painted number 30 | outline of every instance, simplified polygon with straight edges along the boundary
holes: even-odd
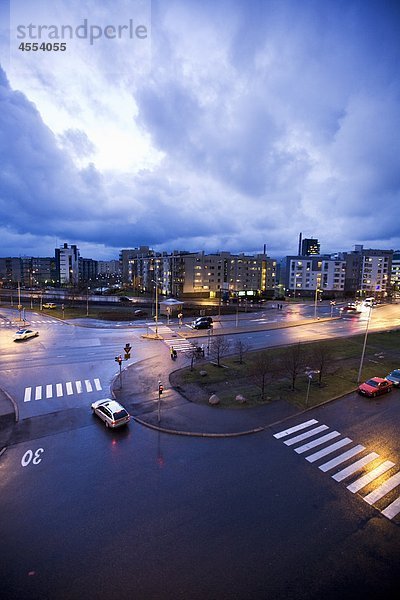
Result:
[[[24,467],[28,466],[31,462],[35,465],[38,465],[41,461],[41,455],[44,451],[44,449],[43,448],[39,448],[34,452],[31,450],[26,451],[22,458],[21,463],[22,466]]]

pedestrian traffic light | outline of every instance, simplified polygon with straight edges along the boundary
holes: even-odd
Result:
[[[161,382],[159,380],[158,389],[159,396],[161,396],[163,392],[163,386]]]
[[[125,360],[131,359],[130,358],[131,347],[129,343],[126,343],[125,348],[124,346],[125,358],[124,356]]]
[[[122,360],[122,356],[120,355],[115,357],[115,361],[119,363],[121,366]]]

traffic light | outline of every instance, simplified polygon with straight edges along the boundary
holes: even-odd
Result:
[[[126,343],[125,348],[124,346],[125,357],[124,355],[125,360],[131,359],[130,358],[131,347],[129,343]]]
[[[158,390],[159,396],[161,396],[163,392],[163,386],[161,382],[162,381],[159,381],[158,386]]]
[[[119,363],[120,366],[122,362],[122,356],[120,355],[115,357],[115,361]]]

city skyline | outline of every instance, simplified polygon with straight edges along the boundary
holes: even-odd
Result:
[[[399,40],[400,9],[396,2],[348,2],[240,1],[207,2],[116,0],[111,11],[106,2],[47,0],[2,3],[2,21],[11,25],[1,34],[0,110],[0,256],[47,256],[64,242],[78,245],[82,256],[100,260],[115,260],[120,249],[147,245],[157,251],[188,251],[261,253],[265,243],[269,256],[278,258],[297,253],[298,233],[320,239],[322,254],[352,250],[357,243],[367,248],[400,249],[400,229],[395,216],[399,199],[398,159],[400,144],[397,133],[400,121]],[[66,51],[21,51],[20,42],[60,42],[62,33]],[[32,36],[28,39],[28,23],[36,24]]]

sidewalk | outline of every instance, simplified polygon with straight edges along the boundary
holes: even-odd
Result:
[[[119,388],[119,377],[114,380],[112,388],[112,395],[126,407],[136,422],[165,433],[203,437],[229,437],[256,433],[264,430],[264,428],[300,412],[288,402],[282,401],[255,407],[239,407],[230,409],[196,403],[184,398],[179,392],[169,386],[169,374],[175,368],[175,364],[165,368],[163,373],[159,373],[159,357],[146,362],[146,377],[142,373],[142,363],[137,363],[130,366],[123,372],[122,389]],[[151,389],[150,384],[156,382],[160,379],[165,387],[158,406],[158,390]],[[184,368],[190,361],[185,361],[180,367]]]

